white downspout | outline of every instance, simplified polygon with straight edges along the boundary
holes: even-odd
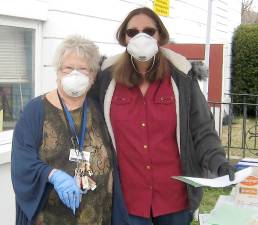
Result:
[[[207,67],[207,68],[209,72],[209,68],[210,52],[210,48],[211,36],[211,32],[212,14],[212,6],[213,0],[208,0],[208,12],[207,17],[206,34],[205,51],[205,57],[204,62]],[[203,81],[203,92],[206,99],[208,98],[208,92],[209,76],[206,81]],[[209,73],[210,75],[210,72]]]

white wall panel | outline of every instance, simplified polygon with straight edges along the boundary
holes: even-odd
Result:
[[[49,7],[49,11],[56,10],[89,16],[92,16],[98,18],[103,18],[107,20],[122,21],[125,16],[126,15],[133,9],[142,5],[145,5],[145,1],[138,0],[134,1],[130,1],[110,0],[106,1],[100,0],[73,0],[71,3],[71,0],[51,0],[50,3]]]
[[[56,88],[56,73],[52,66],[44,66],[42,72],[42,77],[41,92],[38,94],[42,94],[47,92]]]
[[[47,1],[41,0],[7,0],[0,0],[0,15],[14,16],[15,17],[30,19],[39,20],[43,20],[43,21],[47,20],[47,18],[48,6]]]
[[[227,24],[227,27],[225,27],[226,34],[224,38],[224,48],[225,50],[224,55],[224,59],[223,88],[223,94],[225,93],[229,93],[231,89],[231,49],[232,37],[234,32],[237,27],[241,22],[241,0],[223,0],[224,4],[226,8],[225,13],[225,20]],[[222,101],[228,101],[228,96],[224,96]]]
[[[125,47],[120,46],[117,42],[117,44],[110,44],[100,43],[96,42],[96,43],[99,47],[100,51],[101,54],[106,56],[110,56],[121,53],[125,51]]]
[[[80,15],[57,11],[50,11],[49,14],[49,20],[44,26],[43,33],[44,31],[44,38],[63,38],[69,35],[74,34],[80,34],[85,36],[94,41],[103,42],[115,43],[115,33],[120,23],[104,19]]]
[[[188,20],[184,19],[176,19],[175,22],[178,25],[174,27],[174,29],[173,40],[177,43],[204,43],[205,39],[205,37],[206,27],[200,24],[197,24],[193,21]]]
[[[52,39],[54,38],[49,39],[44,38],[43,41],[43,50],[42,48],[43,54],[43,67],[48,66],[52,66],[53,62],[54,55],[57,48],[57,47],[63,39]]]
[[[176,4],[180,4],[184,6],[185,7],[191,7],[204,10],[205,11],[207,11],[207,0],[194,0],[196,1],[188,0],[170,0],[170,4],[175,4],[176,9],[178,5]]]

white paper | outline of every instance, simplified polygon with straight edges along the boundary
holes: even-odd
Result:
[[[230,181],[228,175],[211,179],[201,178],[190,177],[182,176],[176,176],[170,177],[181,181],[182,181],[196,187],[206,186],[211,187],[225,187],[234,184],[236,184],[242,181],[252,173],[252,167],[248,167],[248,168],[243,169],[235,173],[235,179],[234,181]]]
[[[207,223],[208,219],[210,215],[211,214],[199,214],[199,224],[202,225],[211,225]]]

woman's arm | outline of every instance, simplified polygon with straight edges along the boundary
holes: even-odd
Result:
[[[195,150],[199,160],[201,167],[209,169],[213,174],[218,174],[218,169],[223,163],[227,161],[225,157],[225,153],[219,137],[215,129],[215,125],[214,118],[209,108],[206,100],[200,89],[197,79],[193,79],[191,89],[190,114],[190,129],[192,138],[194,145]]]
[[[48,176],[53,168],[40,160],[38,152],[41,144],[43,124],[44,115],[43,106],[40,97],[32,100],[25,108],[20,118],[17,123],[14,131],[12,147],[11,170],[12,182],[18,206],[30,221],[32,220],[36,213],[40,208],[45,191],[48,185]]]

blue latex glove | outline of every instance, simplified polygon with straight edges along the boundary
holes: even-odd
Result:
[[[64,172],[60,170],[55,170],[49,179],[49,182],[54,185],[54,187],[59,197],[64,204],[69,208],[73,210],[73,214],[75,214],[75,210],[79,207],[81,196],[81,192],[79,188],[76,184],[73,177]]]

